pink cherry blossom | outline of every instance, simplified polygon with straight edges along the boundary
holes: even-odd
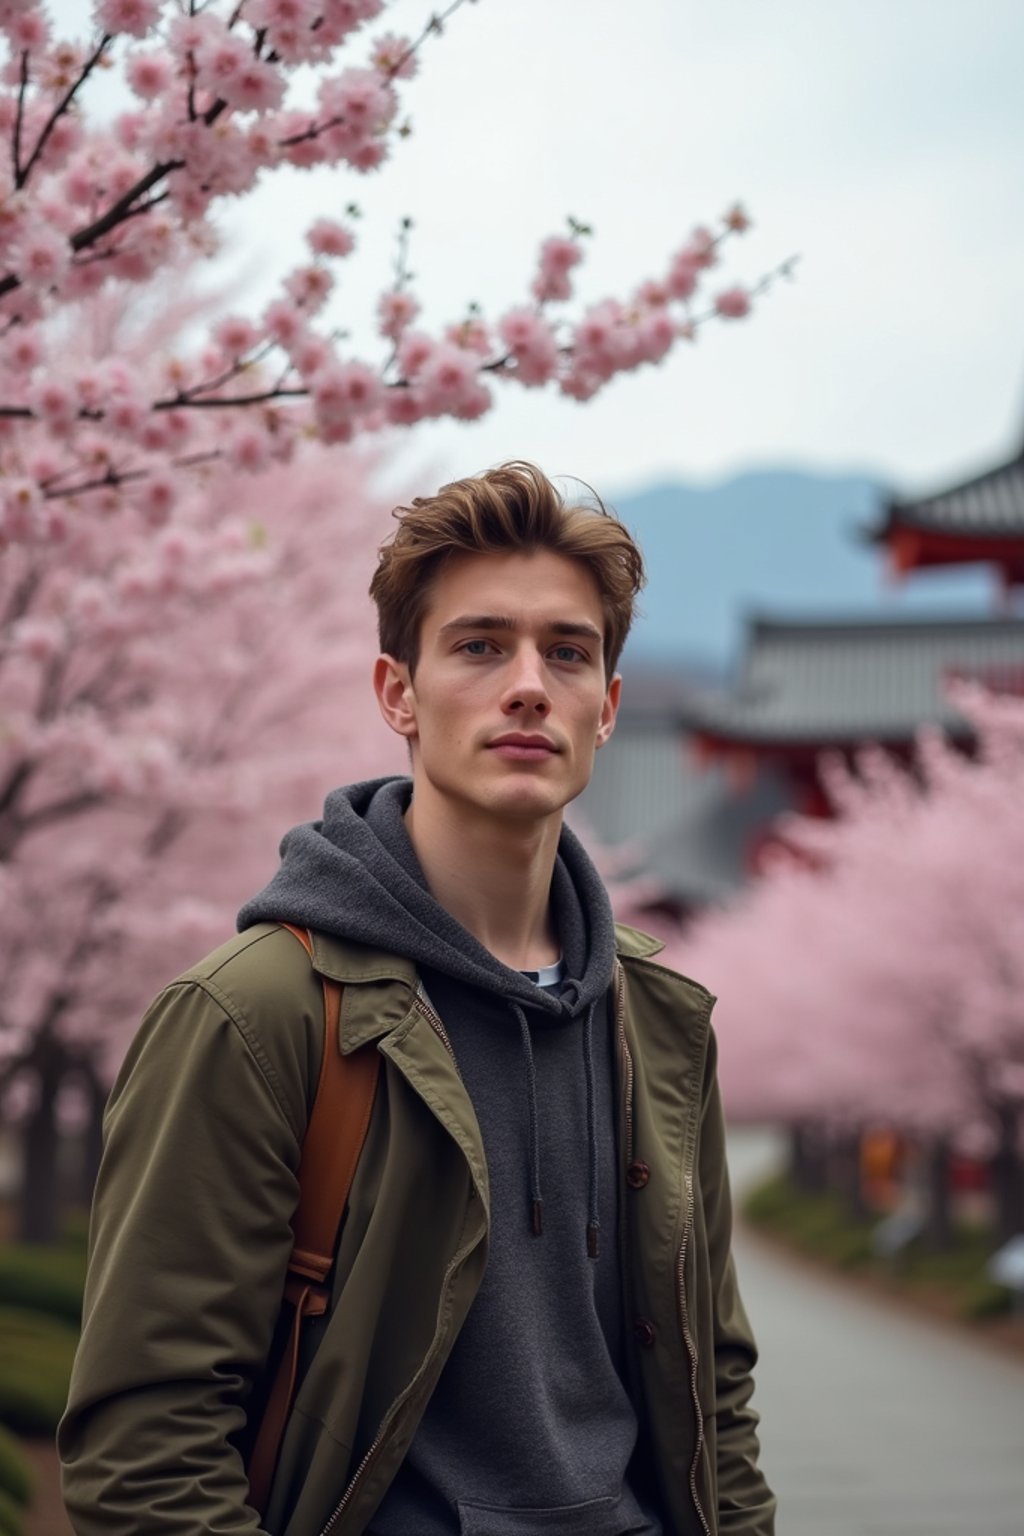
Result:
[[[489,357],[494,352],[494,343],[487,325],[482,319],[471,316],[465,320],[446,327],[444,334],[446,339],[483,357]]]
[[[70,263],[71,252],[67,240],[60,234],[44,227],[25,233],[12,252],[14,269],[23,283],[27,286],[46,290],[59,283]]]
[[[718,261],[717,242],[711,231],[703,227],[699,227],[693,231],[686,248],[692,259],[698,267],[705,268],[714,265]]]
[[[63,436],[72,429],[79,410],[74,389],[64,378],[56,374],[47,374],[31,385],[28,396],[29,404],[37,416],[54,434]]]
[[[316,256],[343,258],[351,253],[355,245],[354,235],[348,227],[336,221],[321,217],[310,227],[306,235],[307,242]]]
[[[551,271],[541,270],[534,279],[530,289],[535,297],[540,303],[566,301],[572,297],[572,284],[566,273],[557,270]]]
[[[269,446],[265,434],[255,427],[246,427],[234,434],[228,447],[228,461],[235,468],[251,474],[264,470],[270,462]]]
[[[568,272],[582,260],[584,251],[577,240],[562,236],[549,237],[542,243],[540,254],[540,265],[543,270],[555,272]]]
[[[397,340],[419,313],[420,305],[412,295],[405,291],[396,291],[392,290],[381,295],[377,305],[378,329],[382,335],[393,340]]]
[[[724,227],[736,233],[745,233],[751,226],[751,220],[743,205],[735,202],[725,213],[722,220]]]
[[[385,409],[388,421],[395,426],[409,427],[424,419],[427,413],[423,398],[416,386],[394,387],[388,392],[385,404]]]
[[[720,292],[714,299],[714,305],[717,313],[723,317],[733,319],[744,318],[749,314],[751,306],[750,295],[741,287],[737,286]]]
[[[477,382],[477,364],[472,354],[447,342],[439,342],[430,357],[418,371],[417,380],[427,412],[431,414],[442,414],[448,410],[460,408],[473,393]]]
[[[36,663],[46,663],[62,651],[65,641],[65,633],[63,625],[55,619],[40,617],[27,617],[17,621],[11,632],[11,643],[19,653]]]
[[[681,300],[689,299],[695,291],[699,280],[701,265],[690,250],[684,249],[673,258],[665,283],[668,293],[674,298]]]
[[[231,358],[240,357],[254,349],[259,339],[259,333],[256,327],[246,318],[239,316],[226,316],[213,327],[211,334],[217,345]]]
[[[14,53],[29,52],[37,52],[46,46],[49,36],[49,26],[45,17],[37,11],[27,11],[22,14],[15,13],[5,27]]]
[[[301,28],[309,28],[315,23],[320,8],[316,0],[251,0],[247,10],[250,21],[257,27],[276,28],[290,26]]]
[[[294,269],[285,280],[285,289],[293,301],[306,313],[316,313],[326,301],[334,284],[334,277],[328,268],[318,265],[309,265]]]
[[[45,354],[43,337],[37,327],[20,326],[14,330],[4,344],[3,353],[3,363],[17,373],[29,372],[40,364]]]
[[[538,386],[547,382],[554,376],[558,363],[558,348],[551,328],[536,312],[523,308],[510,311],[499,320],[497,328],[499,336],[514,357],[516,364],[516,376],[527,386]]]
[[[406,330],[403,334],[397,348],[397,362],[405,378],[416,378],[434,354],[438,344],[429,336],[423,332]]]
[[[159,18],[160,6],[159,0],[97,0],[93,10],[97,21],[103,30],[112,34],[123,33],[139,38],[145,36],[156,24]]]
[[[371,53],[371,62],[378,72],[390,78],[410,79],[417,73],[418,61],[409,38],[389,33],[381,36],[374,41]]]
[[[137,495],[139,508],[147,522],[152,526],[160,526],[167,521],[175,504],[179,487],[173,474],[167,471],[156,471],[143,481]]]
[[[38,527],[39,516],[42,508],[42,497],[36,480],[23,477],[8,478],[5,483],[0,483],[0,546],[4,541],[27,542],[32,539]]]
[[[305,321],[303,313],[295,304],[281,300],[271,303],[264,312],[263,321],[268,335],[281,346],[288,347],[303,333]]]
[[[265,113],[280,106],[284,98],[286,87],[285,78],[275,66],[264,61],[250,60],[221,85],[221,96],[240,112],[256,112]]]
[[[135,94],[145,100],[158,99],[170,89],[174,76],[174,65],[171,56],[164,52],[134,53],[126,60],[125,71],[127,82]]]

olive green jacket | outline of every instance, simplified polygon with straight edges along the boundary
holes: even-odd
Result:
[[[315,942],[314,967],[291,934],[266,923],[245,931],[164,990],[148,1012],[112,1091],[93,1217],[83,1331],[59,1439],[66,1502],[77,1536],[319,1536],[363,1533],[403,1457],[483,1277],[488,1245],[489,1183],[479,1126],[439,1021],[426,1004],[410,961],[322,935]],[[774,1501],[757,1468],[756,1416],[749,1406],[755,1350],[729,1256],[731,1215],[708,993],[653,961],[657,941],[620,928],[614,994],[621,1112],[623,1297],[643,1448],[656,1475],[667,1536],[772,1536]],[[247,1505],[243,1456],[247,1406],[272,1351],[298,1189],[296,1169],[323,1046],[323,1001],[317,971],[344,984],[339,1044],[345,1053],[374,1040],[383,1057],[380,1086],[338,1251],[331,1312],[318,1320],[263,1521]]]

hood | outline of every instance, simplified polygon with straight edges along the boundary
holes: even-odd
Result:
[[[562,829],[551,886],[553,917],[569,979],[558,998],[542,991],[518,971],[502,964],[438,903],[431,894],[406,831],[403,817],[412,797],[412,781],[402,776],[368,781],[333,791],[326,799],[322,820],[296,826],[282,839],[280,869],[268,885],[242,907],[238,917],[239,930],[263,921],[286,921],[391,952],[551,1016],[574,1016],[590,1008],[610,986],[615,952],[614,922],[605,888],[580,842],[566,826]]]

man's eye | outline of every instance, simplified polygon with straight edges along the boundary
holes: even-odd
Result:
[[[474,639],[464,643],[462,649],[466,654],[479,656],[486,654],[492,642],[481,639]]]
[[[554,648],[553,653],[553,658],[561,662],[571,662],[585,659],[584,653],[575,646],[567,645],[562,645]]]

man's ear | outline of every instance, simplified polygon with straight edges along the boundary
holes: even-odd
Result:
[[[397,660],[390,655],[381,654],[375,663],[373,675],[373,685],[382,717],[392,730],[411,741],[417,737],[416,707],[415,694],[408,664]]]
[[[613,732],[620,702],[622,679],[620,674],[616,674],[611,680],[603,703],[601,717],[597,734],[597,747],[599,748],[606,744]]]

